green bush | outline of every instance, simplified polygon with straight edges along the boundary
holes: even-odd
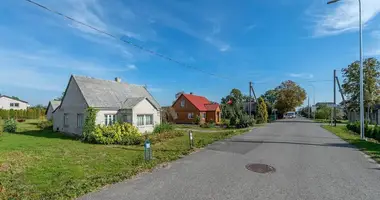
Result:
[[[13,119],[8,119],[10,120],[6,120],[4,123],[4,131],[7,132],[11,133],[15,133],[17,129],[17,124],[15,120]]]
[[[92,137],[95,133],[94,134],[96,127],[96,117],[98,110],[92,107],[90,107],[86,109],[86,116],[83,128],[82,139],[82,140],[90,142],[92,142],[93,138]]]
[[[53,125],[53,123],[50,119],[49,121],[42,121],[38,122],[37,127],[43,130],[44,129],[52,129]]]
[[[375,124],[374,130],[372,135],[374,139],[375,139],[379,141],[380,141],[380,126],[376,125]]]
[[[200,127],[205,128],[214,128],[215,127],[215,123],[213,121],[209,121],[211,122],[205,123],[200,125]]]
[[[239,121],[236,125],[236,128],[247,128],[245,127],[253,126],[255,124],[255,120],[252,118],[248,116],[250,115],[243,115]]]
[[[199,125],[201,121],[200,116],[198,115],[196,115],[194,119],[194,123]]]
[[[136,145],[140,144],[143,140],[141,133],[139,132],[137,128],[132,125],[128,123],[122,123],[124,124],[116,123],[115,124],[107,126],[102,125],[98,125],[96,126],[94,131],[87,133],[86,137],[86,141],[91,142],[89,143],[108,144],[113,144],[132,145]]]
[[[154,133],[158,133],[169,132],[174,130],[174,126],[172,124],[168,123],[162,123],[160,124],[155,126],[153,132]]]

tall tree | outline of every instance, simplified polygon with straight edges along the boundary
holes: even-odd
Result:
[[[265,101],[267,108],[268,114],[272,114],[272,111],[274,107],[277,97],[277,93],[276,89],[272,89],[267,91],[260,97]]]
[[[266,123],[268,120],[268,113],[265,101],[264,100],[261,96],[258,100],[258,109],[257,116],[256,118],[258,123]]]
[[[369,58],[364,61],[363,65],[364,79],[364,103],[365,107],[373,105],[379,101],[379,95],[380,87],[379,83],[380,74],[379,69],[380,71],[380,65],[379,61],[375,58]],[[342,69],[343,82],[342,86],[344,93],[348,99],[348,105],[347,105],[350,110],[354,110],[358,111],[359,109],[360,85],[359,86],[360,77],[359,68],[361,63],[357,61],[352,63],[346,68]]]
[[[221,100],[222,117],[226,119],[230,119],[230,125],[234,125],[239,121],[237,120],[241,119],[244,113],[243,108],[243,96],[240,90],[236,89],[232,89],[229,95],[228,95]]]
[[[275,108],[282,114],[289,111],[294,111],[296,107],[301,106],[304,101],[306,98],[306,93],[304,89],[294,82],[290,80],[281,83],[281,85],[276,88],[277,94],[276,96],[277,98],[275,105]]]
[[[15,96],[12,96],[10,97],[16,100],[21,100],[19,98]]]

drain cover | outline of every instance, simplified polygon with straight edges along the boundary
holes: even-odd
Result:
[[[247,164],[246,167],[248,170],[258,173],[271,173],[276,171],[277,170],[273,167],[265,164],[251,163],[253,164]]]

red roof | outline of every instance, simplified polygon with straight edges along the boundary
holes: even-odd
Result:
[[[219,104],[205,104],[205,109],[206,107],[207,111],[216,111],[219,106]]]
[[[189,100],[199,111],[215,111],[219,104],[211,104],[211,102],[206,98],[202,96],[200,96],[189,94],[183,94],[183,96]]]

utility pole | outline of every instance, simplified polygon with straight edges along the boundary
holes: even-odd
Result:
[[[249,110],[249,115],[251,118],[251,106],[252,92],[251,93],[252,89],[252,82],[249,82],[249,106],[248,104]]]
[[[333,114],[334,126],[336,126],[336,71],[334,68],[333,77],[334,75],[333,80],[334,80],[333,83],[334,101]]]
[[[311,110],[310,105],[310,96],[308,96],[308,117],[310,120],[310,114]]]

